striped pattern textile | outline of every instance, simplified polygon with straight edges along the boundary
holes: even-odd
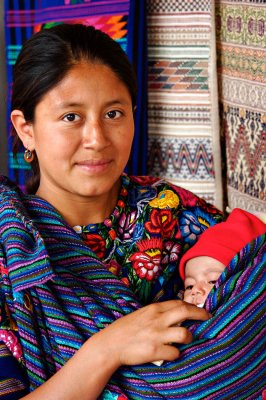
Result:
[[[222,209],[221,157],[220,152],[218,106],[218,98],[216,74],[216,53],[214,11],[213,2],[204,0],[193,1],[147,0],[148,48],[149,77],[148,86],[148,174],[156,176],[161,176],[173,183],[186,188]]]
[[[38,198],[24,195],[5,179],[2,183],[0,227],[2,242],[2,254],[0,260],[2,275],[2,288],[9,308],[17,324],[31,390],[37,387],[65,363],[87,338],[116,319],[139,308],[140,304],[127,286],[113,275],[48,203]],[[261,395],[264,383],[263,376],[266,365],[262,349],[265,344],[265,311],[264,302],[266,254],[266,235],[262,235],[242,249],[234,258],[221,276],[207,301],[207,309],[213,314],[211,319],[201,323],[185,323],[193,333],[194,339],[192,344],[181,347],[181,357],[173,362],[166,362],[160,367],[150,364],[120,368],[113,376],[100,398],[105,399],[197,399],[256,399]],[[9,260],[9,276],[3,274],[6,254]]]
[[[147,71],[146,32],[145,28],[146,24],[145,3],[134,0],[92,0],[88,1],[84,0],[77,1],[73,0],[44,0],[40,1],[36,0],[21,1],[5,0],[5,31],[7,63],[8,97],[7,121],[8,125],[8,175],[24,189],[26,177],[30,171],[30,166],[24,160],[23,156],[24,150],[18,153],[17,159],[13,157],[12,148],[13,141],[9,134],[10,130],[10,104],[12,84],[13,66],[25,40],[41,29],[47,28],[59,23],[79,23],[87,25],[92,25],[106,33],[120,44],[135,67],[139,87],[143,89],[144,93],[147,93]],[[147,148],[147,99],[140,91],[138,95],[138,105],[135,117],[135,135],[132,154],[127,170],[129,174],[144,175],[147,171],[147,162],[146,158]]]
[[[225,143],[226,151],[226,167],[228,204],[230,208],[238,207],[248,210],[265,212],[266,208],[266,75],[265,61],[266,57],[266,8],[265,1],[260,0],[233,2],[229,0],[216,0],[217,57],[218,77],[220,97],[222,130],[222,139]]]

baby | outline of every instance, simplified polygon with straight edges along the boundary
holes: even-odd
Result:
[[[184,295],[184,301],[195,305],[199,307],[203,307],[206,299],[212,288],[223,271],[228,264],[234,257],[246,244],[260,235],[266,232],[266,224],[258,217],[246,211],[236,208],[231,213],[225,222],[220,223],[208,229],[202,234],[198,240],[183,256],[180,262],[179,270],[184,283],[185,290]]]
[[[236,208],[231,213],[226,221],[209,228],[201,234],[197,242],[185,253],[181,259],[179,269],[180,275],[184,281],[185,292],[183,300],[202,308],[208,295],[223,271],[236,254],[248,243],[260,235],[266,233],[266,225],[263,221],[264,215],[258,215],[258,217],[246,211]],[[152,363],[160,367],[163,363],[163,360],[155,361]]]

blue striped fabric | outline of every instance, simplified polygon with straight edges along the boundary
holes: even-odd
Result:
[[[2,293],[17,324],[31,390],[37,387],[59,369],[74,353],[86,339],[116,319],[140,307],[138,300],[126,285],[110,272],[48,203],[38,198],[23,195],[5,180],[2,183],[0,225],[2,252],[0,260],[4,272],[7,254],[9,276],[2,272]],[[261,235],[242,249],[234,258],[217,283],[216,288],[207,300],[207,308],[214,316],[206,322],[186,322],[194,337],[193,344],[181,346],[182,356],[174,362],[166,362],[160,367],[148,364],[120,368],[114,375],[103,393],[101,399],[121,398],[138,399],[255,399],[261,396],[264,385],[265,358],[262,350],[265,343],[265,317],[264,296],[265,286],[266,244],[265,235]]]

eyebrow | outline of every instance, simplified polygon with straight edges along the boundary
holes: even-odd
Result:
[[[62,109],[70,107],[79,107],[84,105],[84,103],[82,102],[75,102],[68,101],[60,103],[59,103],[57,107]],[[104,104],[105,107],[107,107],[118,104],[123,105],[129,105],[130,103],[130,102],[122,98],[120,99],[114,99],[109,101]]]

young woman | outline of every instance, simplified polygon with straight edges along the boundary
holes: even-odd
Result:
[[[221,220],[220,212],[191,193],[156,178],[126,176],[123,172],[129,158],[134,131],[134,112],[136,105],[136,82],[131,66],[119,45],[103,33],[91,27],[63,24],[38,33],[25,43],[14,68],[11,120],[13,124],[14,146],[15,152],[22,144],[25,149],[25,160],[32,165],[32,176],[25,194],[6,178],[1,178],[0,239],[1,288],[0,371],[0,395],[7,399],[50,399],[54,400],[110,398],[175,398],[180,391],[179,374],[175,363],[166,369],[163,379],[153,380],[155,366],[151,362],[162,359],[168,361],[176,360],[181,355],[177,345],[192,343],[192,332],[179,324],[186,319],[206,321],[210,318],[209,312],[175,299],[182,283],[177,271],[178,263],[184,248],[193,244],[200,233]]]

